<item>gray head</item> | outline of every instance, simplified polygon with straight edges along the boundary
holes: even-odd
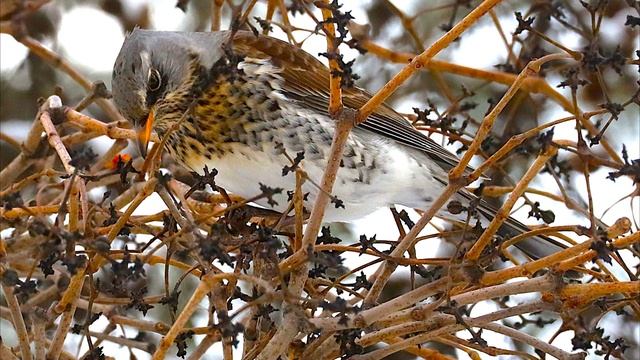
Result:
[[[185,84],[190,84],[194,65],[208,68],[224,54],[220,47],[227,36],[226,32],[203,33],[165,32],[135,29],[125,40],[115,63],[112,75],[112,90],[115,103],[124,117],[131,122],[139,132],[139,144],[143,155],[154,123],[154,110],[168,98],[175,102],[177,97],[170,96]],[[190,102],[192,99],[183,99]]]

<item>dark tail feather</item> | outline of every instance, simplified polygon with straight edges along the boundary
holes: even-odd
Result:
[[[567,248],[567,246],[555,240],[543,235],[539,235],[525,239],[514,245],[532,259],[539,259],[547,256]],[[531,230],[526,225],[513,218],[509,217],[498,230],[498,234],[506,238],[511,238]],[[494,218],[498,210],[494,207],[485,201],[482,200],[477,208],[478,212],[485,218],[490,221]],[[476,196],[465,191],[457,193],[469,201]]]
[[[535,260],[542,258],[567,248],[567,246],[549,237],[542,235],[538,235],[522,240],[515,244],[516,247]],[[511,238],[521,234],[530,230],[525,225],[510,217],[503,224],[498,230],[498,234],[506,238]]]

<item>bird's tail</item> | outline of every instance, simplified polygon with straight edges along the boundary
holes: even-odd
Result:
[[[518,242],[515,246],[533,259],[539,259],[547,256],[567,248],[567,246],[549,237],[541,235],[536,235]],[[509,217],[503,223],[499,229],[498,234],[505,238],[511,238],[531,230],[528,227],[516,219]],[[493,206],[481,198],[476,209],[480,216],[484,226],[494,218],[498,210]],[[476,200],[476,196],[466,191],[460,191],[457,196],[466,204],[470,203],[472,200]]]

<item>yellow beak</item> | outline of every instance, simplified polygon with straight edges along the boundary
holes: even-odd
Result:
[[[149,113],[146,121],[144,127],[139,128],[137,131],[137,143],[139,151],[142,157],[146,157],[147,153],[148,145],[153,127],[154,119],[154,113],[153,108]]]

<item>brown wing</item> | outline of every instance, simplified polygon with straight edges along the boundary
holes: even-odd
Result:
[[[243,55],[256,58],[270,58],[274,64],[285,69],[282,74],[286,81],[283,90],[288,96],[321,113],[328,114],[329,88],[330,70],[317,59],[304,51],[288,43],[274,38],[262,36],[256,37],[252,32],[237,32],[233,40],[234,50]],[[459,159],[434,141],[414,128],[399,114],[387,105],[383,103],[358,127],[394,140],[402,144],[422,151],[431,158],[440,166],[447,171],[458,164]],[[351,88],[343,91],[343,101],[345,106],[356,109],[364,105],[372,96],[361,88]]]
[[[239,31],[234,39],[234,47],[240,54],[257,58],[270,58],[272,62],[284,69],[283,75],[286,80],[285,89],[289,96],[321,113],[328,114],[329,86],[329,70],[319,61],[307,53],[285,42],[269,37],[256,37],[251,33]],[[412,127],[405,119],[386,104],[382,104],[376,110],[359,128],[390,138],[400,143],[422,151],[447,171],[458,164],[458,158],[439,145],[434,141]],[[560,243],[545,236],[537,236],[516,245],[535,259],[544,257],[566,247]],[[370,93],[358,88],[352,88],[343,92],[343,101],[346,106],[356,109],[362,107],[371,97]],[[508,218],[500,229],[500,233],[504,236],[510,237],[529,230],[526,226],[512,218]],[[497,210],[482,200],[478,209],[482,216],[491,220]],[[469,202],[476,197],[464,189],[458,193]],[[447,178],[435,178],[446,186]],[[467,171],[474,170],[467,166]]]

